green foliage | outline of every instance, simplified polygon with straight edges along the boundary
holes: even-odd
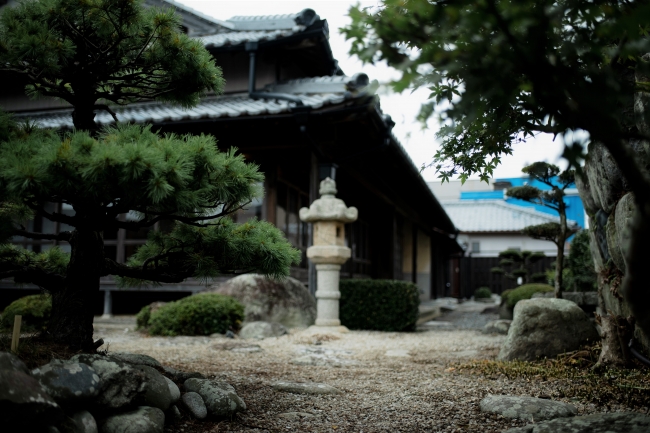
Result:
[[[216,276],[220,272],[256,271],[273,276],[287,275],[291,264],[299,262],[300,255],[273,226],[265,222],[253,221],[242,225],[234,224],[227,216],[260,195],[263,176],[256,165],[248,163],[233,150],[220,153],[212,136],[158,136],[147,127],[125,125],[107,129],[95,139],[85,131],[64,134],[63,138],[50,131],[37,130],[5,143],[0,149],[0,187],[5,201],[0,207],[0,233],[7,239],[30,212],[34,202],[64,202],[72,204],[77,211],[75,215],[62,217],[61,221],[74,227],[87,223],[88,215],[80,211],[89,207],[95,229],[124,227],[133,230],[149,227],[162,220],[172,221],[171,233],[152,232],[149,240],[128,262],[129,269],[115,264],[106,271],[117,274],[121,284],[130,286],[157,281],[180,281],[189,277],[204,279]],[[7,244],[0,248],[0,269],[18,269],[38,265],[45,271],[64,275],[68,258],[56,248],[38,256]],[[140,221],[118,223],[117,216],[133,210],[140,216]]]
[[[524,284],[510,291],[504,291],[501,296],[503,301],[505,301],[508,308],[513,309],[516,304],[521,300],[530,299],[534,293],[541,293],[552,292],[555,290],[552,286],[545,284]]]
[[[597,276],[594,268],[593,257],[592,259],[589,243],[589,234],[587,230],[582,230],[576,234],[571,243],[571,247],[567,261],[567,268],[569,273],[566,279],[566,286],[569,290],[582,292],[585,291],[593,291],[597,290]]]
[[[22,315],[22,332],[44,331],[47,326],[49,319],[52,306],[52,301],[50,296],[46,294],[40,294],[26,296],[13,302],[3,310],[0,327],[6,331],[13,329],[15,315]]]
[[[515,280],[521,277],[524,284],[530,281],[530,266],[545,257],[544,253],[540,252],[534,252],[525,250],[521,251],[512,249],[508,249],[499,253],[500,260],[499,267],[495,267],[491,269],[491,273],[503,276],[508,279]]]
[[[393,332],[414,331],[419,314],[419,290],[415,284],[403,281],[391,280],[345,279],[340,281],[341,296],[340,301],[340,316],[342,325],[352,329],[375,330]]]
[[[238,330],[244,318],[244,307],[232,297],[213,293],[199,293],[164,305],[150,315],[148,323],[149,334],[170,336],[181,335],[209,335],[215,333],[224,333],[229,330]]]
[[[539,239],[551,241],[555,243],[560,235],[561,227],[559,223],[553,222],[530,226],[525,227],[523,231],[525,235],[535,239]]]
[[[99,0],[87,1],[64,0],[21,1],[17,6],[4,8],[0,16],[0,68],[24,74],[30,82],[26,92],[33,96],[53,96],[64,100],[77,107],[92,105],[99,100],[122,104],[145,99],[159,99],[190,106],[195,105],[204,90],[220,92],[223,86],[222,74],[200,40],[187,37],[181,30],[179,17],[171,9],[143,8],[143,0]]]
[[[647,76],[649,65],[640,58],[650,50],[648,19],[650,5],[646,2],[530,0],[526,1],[420,0],[383,0],[380,8],[353,7],[350,11],[351,23],[341,31],[351,42],[351,53],[368,62],[386,61],[402,74],[392,85],[397,90],[424,87],[430,90],[430,100],[421,108],[420,117],[423,121],[436,114],[443,126],[438,134],[442,142],[433,162],[443,180],[459,175],[463,180],[476,173],[485,181],[491,176],[502,155],[512,154],[512,144],[542,132],[558,134],[582,129],[588,132],[592,140],[604,142],[609,146],[621,146],[622,139],[634,137],[638,132],[627,128],[623,110],[612,109],[629,103],[636,89],[648,89],[648,83],[635,83],[627,73],[632,68]],[[578,141],[564,153],[575,165],[581,157],[584,144]]]
[[[474,298],[477,299],[484,299],[491,298],[492,293],[490,289],[487,287],[479,287],[474,293]]]
[[[151,316],[151,311],[152,309],[151,305],[145,305],[136,315],[136,321],[137,329],[146,329],[148,328]]]

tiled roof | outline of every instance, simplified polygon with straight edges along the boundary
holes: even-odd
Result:
[[[440,202],[456,227],[462,232],[519,232],[528,226],[552,222],[560,222],[559,218],[530,208],[509,204],[502,200],[463,200],[454,202],[447,201]]]
[[[200,38],[206,48],[226,46],[229,45],[239,45],[247,42],[273,40],[289,36],[303,29],[297,26],[295,29],[265,31],[267,30],[252,31],[234,32],[220,33],[218,34],[205,36]]]
[[[297,104],[285,100],[251,99],[246,93],[232,95],[207,97],[202,99],[196,107],[185,109],[167,104],[155,102],[140,103],[123,106],[112,107],[120,122],[143,123],[159,123],[169,121],[208,119],[227,117],[255,116],[265,114],[289,113]],[[329,105],[339,104],[350,98],[368,84],[368,77],[364,74],[357,74],[351,77],[343,76],[330,76],[298,79],[276,84],[267,85],[264,90],[271,92],[291,94],[301,99],[304,105],[316,109]],[[71,109],[36,112],[15,113],[16,118],[28,118],[43,127],[59,129],[63,128],[72,129]],[[97,111],[95,121],[101,125],[114,123],[112,116],[105,111]]]
[[[311,24],[320,18],[312,9],[304,9],[303,11],[294,14],[259,16],[236,16],[219,23],[231,31],[221,32],[217,34],[204,36],[200,38],[207,48],[215,48],[225,46],[231,46],[243,44],[247,42],[266,41],[283,38],[300,32],[304,30]]]
[[[120,122],[144,123],[159,123],[167,121],[176,121],[192,119],[211,119],[227,117],[255,116],[265,114],[271,114],[288,113],[297,104],[281,100],[268,100],[264,99],[256,100],[250,99],[246,93],[237,95],[203,98],[196,107],[185,109],[167,104],[151,103],[132,104],[124,107],[113,107]],[[29,113],[15,113],[16,118],[28,118],[42,127],[59,129],[63,128],[72,129],[71,109],[54,111]],[[342,93],[322,93],[320,94],[296,94],[306,106],[317,109],[327,105],[342,103],[346,96]],[[95,120],[98,124],[103,125],[114,123],[112,116],[104,111],[98,111]]]

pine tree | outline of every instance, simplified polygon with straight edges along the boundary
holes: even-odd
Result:
[[[550,190],[543,190],[531,185],[509,188],[506,194],[511,197],[547,207],[556,211],[560,218],[559,224],[554,222],[525,227],[523,231],[527,236],[537,239],[547,240],[555,243],[557,250],[557,255],[554,286],[555,286],[555,298],[562,298],[564,259],[564,248],[567,239],[578,230],[576,226],[567,224],[566,205],[564,201],[566,187],[576,184],[573,170],[560,171],[557,166],[544,162],[537,162],[521,169],[524,173],[529,175],[530,179],[536,180],[550,187]]]
[[[180,282],[189,277],[206,279],[220,274],[256,271],[276,277],[287,275],[291,264],[299,261],[300,255],[271,224],[254,220],[237,225],[228,217],[261,194],[262,173],[234,150],[219,153],[214,138],[207,136],[159,136],[146,126],[121,125],[101,130],[94,125],[94,110],[109,109],[104,103],[124,104],[143,99],[158,99],[191,107],[205,90],[220,91],[223,85],[220,70],[202,45],[181,33],[178,19],[170,11],[145,10],[139,0],[41,0],[25,2],[4,10],[0,19],[0,68],[20,73],[29,78],[28,95],[56,96],[72,104],[75,132],[61,133],[16,124],[3,115],[0,120],[0,278],[11,278],[18,283],[33,283],[52,293],[53,307],[47,336],[57,343],[88,350],[93,350],[93,302],[98,292],[100,276],[114,275],[121,286]],[[151,232],[148,241],[124,264],[106,256],[102,233],[119,229],[135,231],[152,227],[159,222],[167,224],[168,230]],[[70,255],[55,247],[38,254],[8,243],[12,236],[69,242]],[[31,217],[43,217],[74,229],[49,234],[29,232],[20,224]],[[48,202],[72,206],[73,215],[49,210]]]
[[[499,253],[498,257],[500,258],[499,267],[495,267],[490,270],[494,274],[501,275],[508,279],[516,281],[520,278],[522,279],[522,284],[527,284],[531,282],[536,282],[545,281],[545,274],[532,274],[532,265],[545,257],[544,252],[521,251],[512,249],[508,249]]]

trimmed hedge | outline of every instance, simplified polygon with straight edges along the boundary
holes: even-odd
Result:
[[[340,281],[340,319],[342,324],[350,329],[365,330],[375,330],[392,332],[415,331],[419,313],[419,291],[416,285],[409,282],[393,280],[346,279]]]
[[[151,335],[173,336],[178,335],[209,335],[215,333],[224,333],[231,329],[238,330],[244,318],[244,306],[232,297],[213,293],[199,293],[164,305],[152,313],[151,306],[144,307],[139,314],[139,325],[144,325]],[[145,322],[147,314],[150,318]]]
[[[517,302],[526,299],[530,299],[534,293],[542,292],[542,293],[554,291],[554,287],[546,284],[526,284],[518,287],[510,291],[504,291],[501,296],[502,296],[502,302],[505,301],[508,308],[513,309]]]
[[[45,294],[39,294],[37,295],[30,295],[16,300],[6,307],[2,314],[2,319],[0,323],[0,328],[7,329],[12,329],[14,324],[14,315],[22,315],[22,321],[21,330],[25,332],[32,332],[45,330],[49,321],[52,305],[51,295]]]
[[[474,298],[477,299],[484,299],[491,298],[492,294],[491,290],[487,287],[479,287],[474,293]]]

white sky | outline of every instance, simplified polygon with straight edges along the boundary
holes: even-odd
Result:
[[[397,76],[396,72],[384,64],[376,65],[364,65],[355,57],[348,57],[349,44],[337,30],[349,22],[347,12],[352,5],[359,3],[363,6],[375,6],[379,1],[331,0],[293,0],[289,1],[269,0],[176,0],[181,3],[215,18],[225,20],[236,15],[267,15],[296,13],[305,8],[313,8],[322,18],[327,19],[330,30],[330,42],[334,55],[343,71],[349,76],[362,71],[372,79],[384,83]],[[415,119],[421,103],[426,101],[427,91],[421,90],[414,93],[406,92],[402,94],[381,94],[381,102],[382,110],[391,116],[396,124],[393,131],[418,167],[430,163],[438,145],[435,137],[436,125],[432,121],[425,130]],[[502,163],[495,171],[495,178],[522,176],[521,168],[530,163],[542,160],[565,167],[566,163],[560,158],[563,148],[563,140],[559,138],[553,141],[551,135],[545,134],[513,146],[513,155],[502,157]],[[422,174],[427,181],[436,180],[437,176],[434,169],[425,169]]]

